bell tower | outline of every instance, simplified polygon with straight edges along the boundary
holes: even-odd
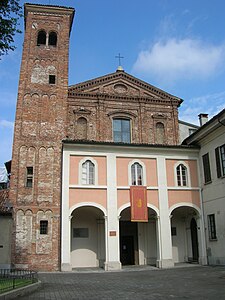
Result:
[[[61,178],[61,161],[62,141],[65,137],[67,117],[68,69],[69,38],[75,11],[71,8],[61,6],[25,4],[24,8],[25,22],[25,34],[18,92],[14,137],[10,199],[13,204],[13,215],[14,221],[12,262],[16,267],[43,270],[58,270],[60,263],[60,242]]]

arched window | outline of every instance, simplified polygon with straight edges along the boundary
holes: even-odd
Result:
[[[157,122],[156,125],[156,143],[159,144],[164,144],[165,142],[165,131],[164,124],[160,122]]]
[[[46,45],[46,32],[43,30],[42,30],[38,32],[37,42],[37,46],[44,45]]]
[[[54,32],[50,32],[49,35],[49,42],[48,42],[50,46],[56,46],[57,44],[57,34]]]
[[[132,163],[131,170],[131,181],[132,185],[143,185],[143,170],[142,166],[138,163],[134,163],[133,165]]]
[[[82,184],[87,184],[91,185],[96,183],[94,181],[95,175],[95,167],[94,163],[89,160],[86,160],[82,165]]]
[[[178,186],[186,186],[188,185],[187,178],[187,168],[182,164],[180,164],[176,167],[177,181]]]
[[[87,121],[84,117],[80,117],[77,121],[77,138],[80,139],[86,140],[87,138]]]

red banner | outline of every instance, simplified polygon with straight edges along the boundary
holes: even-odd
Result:
[[[130,192],[131,212],[131,221],[136,222],[148,222],[148,217],[147,198],[147,191],[146,187],[142,186],[130,186]]]

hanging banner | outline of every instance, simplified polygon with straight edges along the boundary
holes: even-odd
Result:
[[[146,187],[142,186],[130,186],[130,192],[131,212],[131,221],[134,222],[148,222],[148,217],[147,198],[147,191]]]

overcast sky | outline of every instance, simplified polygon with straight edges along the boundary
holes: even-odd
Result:
[[[114,72],[118,65],[118,61],[115,57],[119,52],[123,56],[122,65],[125,71],[180,98],[185,99],[179,110],[179,118],[184,121],[198,124],[198,113],[208,113],[210,118],[225,107],[225,0],[104,0],[30,0],[26,2],[32,3],[64,5],[74,7],[76,11],[73,27],[71,34],[70,53],[69,83],[73,84]],[[17,94],[18,82],[22,50],[23,34],[18,34],[15,41],[17,49],[0,60],[0,167],[6,161],[11,159],[11,149]],[[24,30],[23,19],[19,27]],[[21,5],[26,1],[21,0]]]

